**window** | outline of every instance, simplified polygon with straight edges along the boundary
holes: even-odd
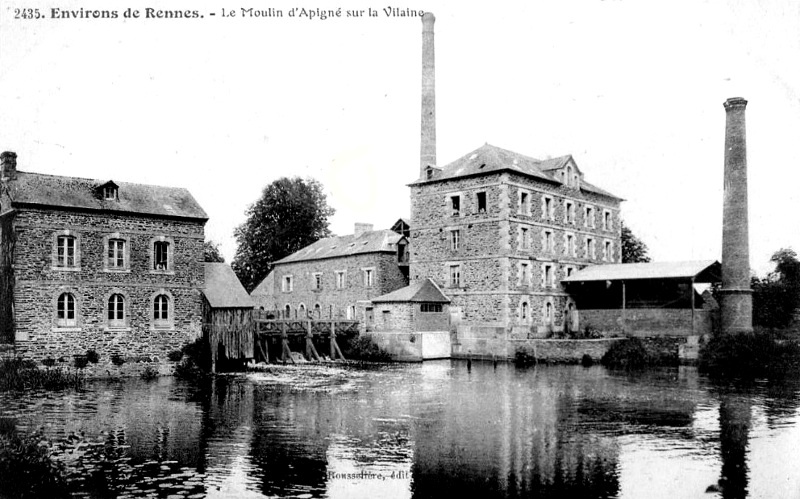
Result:
[[[552,253],[554,251],[553,232],[549,230],[545,230],[543,233],[543,251]]]
[[[543,280],[543,287],[553,287],[553,266],[548,264],[544,265]]]
[[[125,325],[126,314],[125,313],[125,299],[122,294],[114,293],[108,298],[107,315],[108,323],[109,327],[120,327]]]
[[[612,215],[610,211],[608,210],[604,210],[603,225],[603,229],[606,230],[612,230]]]
[[[76,253],[77,243],[76,237],[68,235],[57,236],[56,267],[76,267],[77,265]]]
[[[476,196],[477,197],[477,201],[478,213],[485,213],[487,209],[486,202],[486,193],[484,192],[478,192]]]
[[[523,302],[521,308],[521,319],[523,320],[527,320],[529,315],[529,306],[527,302]]]
[[[320,273],[314,273],[312,277],[312,286],[314,290],[321,290],[322,288],[322,274]]]
[[[456,195],[457,196],[452,196],[450,197],[451,207],[451,216],[455,217],[460,216],[460,196]]]
[[[565,269],[566,277],[570,277],[573,273],[575,269],[573,268],[575,267],[567,266]]]
[[[56,312],[56,324],[63,327],[76,326],[76,301],[72,293],[61,293],[57,299]]]
[[[368,269],[362,269],[364,273],[364,286],[367,287],[372,287],[374,283],[374,269],[370,268]]]
[[[460,241],[460,230],[455,229],[457,230],[451,230],[450,233],[450,249],[455,251],[459,249]]]
[[[552,323],[553,313],[553,307],[551,303],[547,302],[545,305],[544,316],[544,320],[546,325],[548,325]]]
[[[289,275],[283,277],[282,282],[282,291],[285,292],[292,292],[293,290],[293,276]]]
[[[314,305],[314,317],[318,318],[316,319],[321,319],[321,305],[318,303]]]
[[[574,203],[569,201],[565,201],[565,223],[571,224],[575,224],[575,207]]]
[[[554,206],[553,199],[548,196],[544,196],[542,203],[542,218],[546,220],[552,220],[554,217]]]
[[[431,168],[427,168],[429,169],[426,169],[426,178],[428,179],[432,179],[433,177],[433,171]]]
[[[166,327],[171,326],[170,297],[166,294],[161,293],[155,296],[153,300],[153,315],[154,325],[157,327]]]
[[[421,303],[420,308],[421,312],[430,313],[442,313],[442,304],[438,303]]]
[[[306,309],[305,305],[301,303],[298,307],[298,317],[303,319],[307,318],[306,315]]]
[[[346,279],[346,271],[336,271],[336,288],[338,289],[342,289],[345,287]]]
[[[575,236],[572,234],[566,234],[565,254],[569,256],[575,256]]]
[[[530,250],[530,238],[529,229],[522,227],[521,230],[520,239],[521,249],[526,250]]]
[[[153,248],[153,269],[159,271],[167,271],[169,268],[170,243],[166,241],[155,241]]]
[[[107,266],[110,268],[121,269],[126,267],[125,260],[125,240],[119,239],[109,239],[107,249]]]
[[[530,286],[530,278],[529,265],[526,263],[520,263],[520,286]]]
[[[460,275],[461,265],[449,265],[449,277],[450,287],[455,288],[460,287],[461,283],[460,282]]]
[[[518,213],[526,215],[530,214],[529,199],[529,193],[522,191],[520,193],[519,202]]]
[[[110,184],[103,187],[103,198],[106,200],[117,200],[118,195],[118,189],[114,184]]]
[[[594,259],[595,257],[595,244],[594,239],[590,238],[586,238],[586,258],[589,259]]]
[[[349,320],[354,320],[356,315],[355,310],[355,306],[351,305],[347,307],[346,312],[346,318]]]
[[[610,241],[605,241],[604,243],[603,260],[606,261],[613,261],[612,246],[612,242]]]
[[[595,226],[595,221],[594,208],[591,206],[585,206],[585,213],[584,226],[594,228]]]

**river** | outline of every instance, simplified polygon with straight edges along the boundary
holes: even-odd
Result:
[[[12,419],[20,432],[40,430],[50,439],[75,444],[60,455],[74,475],[70,490],[77,496],[207,498],[327,497],[332,498],[525,497],[548,498],[800,498],[800,379],[743,383],[713,381],[689,367],[629,373],[600,367],[540,366],[525,369],[489,362],[435,361],[426,363],[371,366],[311,365],[278,367],[268,372],[223,376],[200,388],[172,378],[89,383],[82,392],[0,394],[0,417]],[[92,462],[90,448],[104,448],[107,463]]]

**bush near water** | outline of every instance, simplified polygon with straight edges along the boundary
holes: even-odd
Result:
[[[83,376],[76,371],[71,372],[61,368],[51,368],[39,369],[34,361],[18,358],[0,359],[0,391],[15,391],[43,389],[48,390],[58,390],[68,388],[76,388],[81,386],[83,382]]]

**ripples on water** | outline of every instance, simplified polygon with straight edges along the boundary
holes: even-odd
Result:
[[[195,387],[167,377],[154,381],[94,382],[83,392],[58,393],[0,394],[0,417],[13,418],[19,431],[41,430],[57,444],[53,451],[71,472],[70,490],[77,496],[235,498],[294,497],[447,497],[457,495],[489,497],[582,497],[635,498],[648,497],[800,498],[797,445],[800,441],[800,384],[795,380],[739,386],[713,383],[690,368],[629,373],[611,372],[601,367],[551,366],[523,369],[501,364],[440,361],[421,364],[395,364],[369,367],[323,365],[279,366],[264,372],[218,378],[207,386]]]

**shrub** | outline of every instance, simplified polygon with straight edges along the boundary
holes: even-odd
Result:
[[[800,343],[796,342],[777,339],[772,332],[763,331],[749,334],[717,334],[701,348],[699,360],[699,367],[703,370],[729,375],[752,376],[781,374],[790,371],[800,370]]]
[[[514,362],[515,366],[520,367],[525,367],[537,364],[537,360],[534,355],[530,355],[526,350],[517,350],[515,354]]]
[[[157,378],[159,374],[158,375],[158,371],[151,366],[147,366],[140,374],[140,377],[145,380],[152,380]]]
[[[46,357],[42,362],[43,365],[49,368],[54,366],[56,362],[56,360],[51,357]]]
[[[391,355],[387,352],[383,350],[367,336],[356,335],[352,337],[347,337],[339,344],[346,359],[351,360],[356,360],[376,362],[387,362],[391,361]],[[337,340],[343,337],[337,336]]]
[[[607,367],[629,369],[641,368],[650,365],[655,364],[654,359],[651,359],[640,339],[636,338],[627,338],[627,339],[615,342],[603,356],[600,362]]]
[[[111,358],[112,363],[117,366],[121,366],[125,363],[125,359],[119,354],[117,353],[113,353],[110,358]]]
[[[93,349],[88,349],[90,350],[87,350],[85,355],[88,361],[94,364],[98,363],[100,358],[99,354]]]
[[[170,361],[175,362],[180,361],[183,357],[183,352],[180,350],[175,350],[168,353],[167,356]]]
[[[38,497],[58,498],[67,497],[64,465],[50,458],[47,447],[41,444],[42,436],[35,433],[28,436],[22,436],[18,435],[12,422],[7,421],[0,425],[0,491],[3,497],[13,498]]]
[[[181,350],[181,355],[182,359],[175,369],[175,376],[183,379],[198,380],[206,378],[210,375],[211,360],[210,351],[204,338],[198,338],[193,342],[184,346]]]
[[[86,355],[79,354],[74,356],[74,364],[75,368],[80,369],[82,369],[86,367],[88,363],[88,359]]]
[[[584,367],[591,367],[594,363],[594,362],[591,356],[587,354],[584,354],[581,359],[581,365]]]

